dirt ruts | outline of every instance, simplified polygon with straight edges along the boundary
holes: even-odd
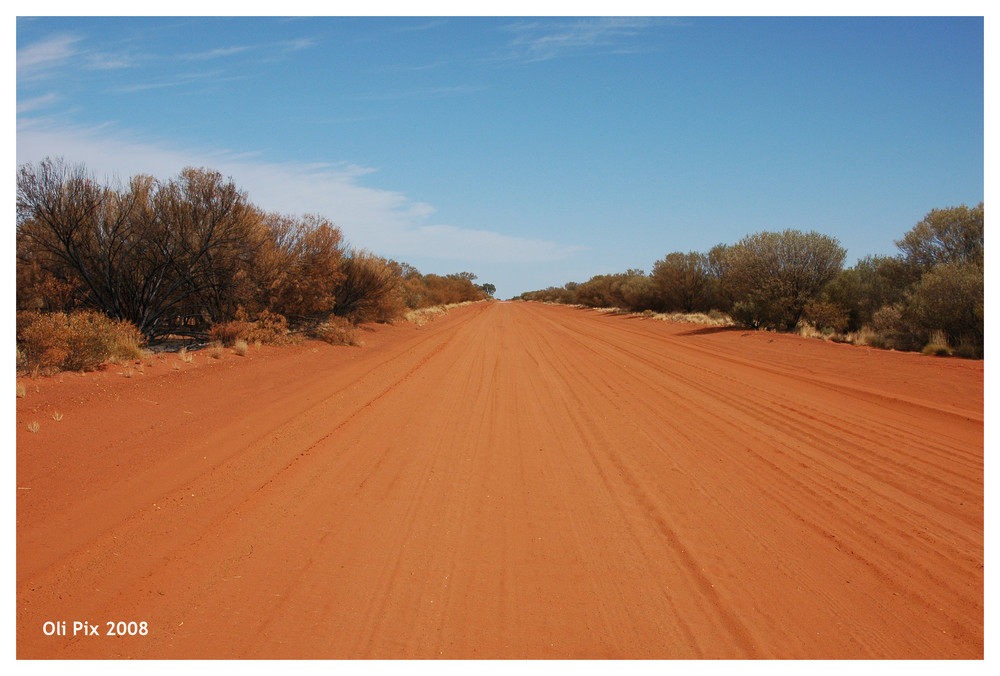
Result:
[[[823,343],[793,336],[677,324],[541,304],[485,303],[457,309],[429,324],[369,327],[360,349],[313,343],[184,363],[168,355],[126,378],[122,368],[24,381],[26,395],[17,399],[17,652],[18,658],[835,658],[982,659],[984,651],[984,364]],[[98,626],[98,635],[73,634],[74,621]]]

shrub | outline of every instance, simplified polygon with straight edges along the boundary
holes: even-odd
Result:
[[[245,310],[241,306],[237,311],[235,320],[214,324],[208,332],[210,340],[228,347],[234,346],[238,341],[242,340],[248,343],[279,345],[287,343],[290,339],[287,319],[282,315],[265,310],[261,311],[255,321],[250,321]]]
[[[350,321],[342,317],[331,317],[329,320],[321,324],[311,332],[314,336],[332,345],[358,345],[357,335],[358,330]]]
[[[26,372],[49,373],[64,370],[82,371],[95,369],[109,360],[137,360],[143,357],[143,336],[136,327],[128,322],[113,320],[102,314],[91,310],[83,310],[66,314],[61,312],[45,314],[34,312],[19,312],[17,319],[18,371]]]
[[[840,273],[846,253],[836,239],[815,232],[803,233],[792,229],[781,232],[763,232],[748,236],[723,251],[721,265],[722,283],[727,293],[734,301],[732,317],[745,326],[782,329],[794,327],[802,317],[805,306],[816,299],[819,293]]]
[[[344,278],[337,290],[334,314],[356,323],[372,321],[388,322],[405,315],[406,307],[402,299],[401,276],[402,271],[399,264],[364,251],[354,251],[343,261]]]
[[[806,305],[804,309],[804,317],[813,323],[817,329],[821,330],[826,329],[831,329],[835,332],[843,332],[848,324],[849,317],[848,312],[839,305],[835,303],[825,302],[814,302]]]
[[[928,336],[936,330],[941,330],[948,340],[958,343],[963,341],[976,345],[982,345],[984,338],[984,274],[982,268],[974,264],[941,264],[925,273],[907,297],[903,307],[903,313],[918,333]]]

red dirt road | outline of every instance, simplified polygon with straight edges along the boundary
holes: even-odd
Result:
[[[535,304],[493,303],[462,307],[423,327],[400,325],[372,329],[361,349],[312,344],[181,364],[173,355],[126,379],[120,367],[92,374],[24,381],[28,395],[17,400],[17,653],[19,658],[980,658],[984,656],[984,363],[869,350],[780,335],[721,330]],[[146,622],[146,635],[106,637],[109,622]],[[73,634],[73,621],[97,625],[99,635]],[[46,636],[64,621],[68,635]]]

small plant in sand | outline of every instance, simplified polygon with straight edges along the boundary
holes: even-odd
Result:
[[[135,370],[132,364],[124,364],[124,369],[123,373],[126,378],[132,378],[135,372]]]
[[[38,432],[40,428],[40,424],[36,421],[32,421],[27,427],[30,432],[34,434]]]
[[[57,411],[54,411],[52,416],[53,418],[56,422],[60,422],[63,418],[63,414]]]
[[[178,352],[178,357],[182,362],[187,363],[191,363],[193,360],[193,355],[188,352],[186,347],[182,347]]]
[[[16,392],[18,398],[24,398],[26,395],[26,386],[22,383],[17,383]]]
[[[239,339],[234,342],[233,349],[236,354],[240,356],[244,356],[248,353],[249,346],[246,340]]]
[[[223,355],[224,350],[223,346],[221,342],[214,342],[210,347],[208,353],[211,358],[216,359],[221,359]]]

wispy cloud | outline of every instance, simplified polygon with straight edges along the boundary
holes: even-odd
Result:
[[[25,47],[17,51],[16,59],[17,77],[19,81],[44,77],[48,75],[58,68],[66,65],[79,54],[78,44],[82,38],[75,35],[64,34],[53,36]]]
[[[262,209],[288,214],[318,213],[339,224],[350,244],[401,260],[428,259],[459,261],[469,266],[484,262],[533,263],[570,258],[581,249],[546,240],[509,236],[498,232],[431,222],[436,209],[428,203],[413,199],[402,192],[369,186],[361,182],[377,174],[370,168],[347,163],[270,163],[254,153],[234,153],[226,150],[210,151],[171,147],[164,143],[142,139],[114,127],[66,127],[35,119],[18,122],[16,151],[18,163],[37,162],[47,157],[61,157],[70,163],[82,163],[100,180],[125,180],[137,174],[150,174],[162,179],[175,176],[186,166],[208,167],[230,177]]]
[[[18,101],[16,107],[17,114],[27,113],[46,108],[59,101],[60,97],[54,93],[50,93],[45,95],[40,96],[30,99]]]
[[[186,60],[207,60],[226,57],[246,52],[253,49],[259,49],[259,47],[243,46],[231,46],[233,47],[217,48],[196,53],[183,54],[177,57]]]
[[[513,35],[502,55],[504,59],[525,62],[543,61],[596,50],[603,51],[628,51],[636,48],[631,43],[634,38],[654,24],[654,20],[646,18],[595,18],[589,19],[523,21],[506,25],[503,29]]]

